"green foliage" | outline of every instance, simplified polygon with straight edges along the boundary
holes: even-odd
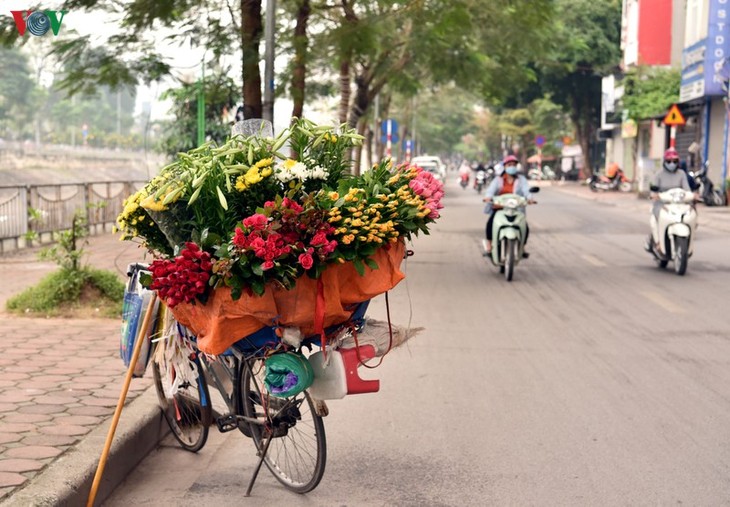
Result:
[[[124,291],[124,285],[114,273],[90,268],[86,268],[75,270],[62,268],[44,278],[36,285],[7,300],[6,307],[10,312],[49,315],[62,315],[69,310],[79,305],[79,301],[85,290],[92,290],[92,295],[86,303],[105,310],[105,316],[118,317],[121,313],[121,307]],[[97,294],[102,300],[96,299]]]
[[[164,124],[163,129],[164,134],[161,140],[161,151],[173,156],[180,152],[185,152],[197,147],[197,108],[199,83],[183,84],[177,88],[172,88],[163,94],[162,99],[171,99],[173,103],[171,111],[175,118]],[[224,119],[224,112],[233,108],[239,102],[240,88],[236,82],[224,72],[211,76],[206,76],[205,85],[205,138],[220,145],[230,136],[230,126]]]
[[[473,105],[476,101],[474,96],[453,86],[445,86],[434,90],[426,90],[418,96],[416,107],[416,118],[417,132],[421,147],[425,153],[442,154],[449,154],[461,141],[463,136],[472,129]]]
[[[680,89],[681,73],[679,69],[650,67],[642,67],[633,69],[627,73],[623,81],[624,91],[622,102],[623,109],[628,112],[628,117],[635,120],[649,119],[664,113],[670,106],[678,101]]]
[[[88,234],[86,218],[82,211],[77,211],[72,220],[72,227],[68,230],[58,232],[54,233],[56,244],[50,248],[42,250],[40,254],[42,259],[51,260],[55,262],[64,269],[69,270],[78,270],[80,267],[80,261],[85,252],[79,242],[87,243],[84,239]]]

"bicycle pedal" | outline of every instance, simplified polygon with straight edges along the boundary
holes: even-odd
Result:
[[[228,432],[234,430],[238,428],[238,421],[235,415],[226,415],[216,419],[216,424],[218,429],[221,433]]]

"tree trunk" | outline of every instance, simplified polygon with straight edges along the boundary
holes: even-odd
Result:
[[[360,176],[361,171],[362,149],[362,145],[354,147],[354,159],[353,174],[356,176]],[[367,123],[363,117],[358,124],[357,129],[357,133],[364,136]]]
[[[350,62],[350,55],[345,56],[341,62],[339,71],[340,75],[340,98],[339,111],[338,115],[340,124],[347,123],[351,93]]]
[[[368,163],[368,167],[372,167],[375,163],[373,159],[373,142],[375,137],[374,133],[372,129],[368,127],[365,136],[366,138],[364,142],[365,144],[367,161]]]
[[[256,118],[262,118],[263,114],[261,79],[259,67],[260,53],[259,49],[261,39],[263,35],[263,27],[261,10],[262,0],[241,0],[241,9],[242,27],[241,32],[243,97],[243,110],[245,119]]]
[[[297,118],[301,118],[303,114],[303,108],[305,93],[306,66],[308,46],[307,26],[309,17],[311,11],[310,4],[310,0],[300,0],[297,11],[293,45],[295,52],[293,63],[292,80],[290,89],[293,101],[292,117]]]
[[[587,178],[593,174],[591,155],[589,150],[590,146],[591,125],[591,121],[589,117],[590,113],[590,108],[586,107],[586,104],[576,98],[573,102],[573,108],[571,116],[576,132],[576,138],[581,148],[583,159],[583,173],[580,177]]]
[[[388,93],[380,93],[380,116],[383,118],[388,118],[389,114],[389,109],[391,101],[391,95]],[[384,156],[385,148],[385,143],[379,141],[380,138],[378,137],[378,141],[376,144],[376,156],[378,161],[382,160]],[[374,135],[380,136],[382,131],[378,130]],[[382,122],[378,121],[378,127],[379,129]]]

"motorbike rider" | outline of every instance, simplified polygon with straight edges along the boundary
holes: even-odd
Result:
[[[459,176],[461,181],[466,181],[468,184],[470,174],[472,170],[469,164],[466,160],[463,160],[459,168]]]
[[[492,240],[492,233],[494,216],[496,211],[491,203],[494,196],[512,193],[519,195],[527,199],[528,203],[535,203],[531,196],[529,184],[526,177],[522,174],[518,174],[518,159],[513,155],[509,155],[502,161],[503,171],[501,175],[494,178],[485,191],[483,200],[486,204],[484,212],[490,215],[486,225],[486,230],[487,246],[485,256],[491,256]],[[526,244],[529,236],[529,224],[526,228],[524,244]],[[523,258],[529,257],[529,254],[523,250]]]
[[[652,210],[654,218],[658,220],[663,204],[658,199],[658,194],[667,190],[674,188],[681,188],[687,191],[692,191],[687,175],[684,171],[680,170],[680,164],[679,155],[675,148],[671,147],[665,151],[663,159],[662,169],[655,174],[651,184],[651,197],[654,202]],[[646,249],[650,252],[653,238],[650,232],[646,245]]]

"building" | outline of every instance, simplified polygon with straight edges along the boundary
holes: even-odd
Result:
[[[685,43],[685,15],[687,0],[622,0],[622,33],[621,38],[622,60],[621,67],[624,72],[638,66],[680,67]],[[647,119],[636,123],[628,119],[628,111],[622,111],[620,105],[623,89],[620,75],[604,77],[602,89],[602,122],[599,138],[606,139],[606,165],[616,161],[624,169],[628,176],[637,182],[637,190],[642,191],[648,190],[648,181],[661,164],[663,153],[668,143],[668,130],[659,120]]]
[[[716,184],[721,184],[728,179],[728,83],[730,79],[730,0],[687,0],[682,61],[682,76],[679,103],[687,122],[686,128],[676,136],[678,148],[683,148],[692,143],[699,149],[693,154],[688,154],[689,161],[696,167],[704,161],[709,161],[709,177]]]

